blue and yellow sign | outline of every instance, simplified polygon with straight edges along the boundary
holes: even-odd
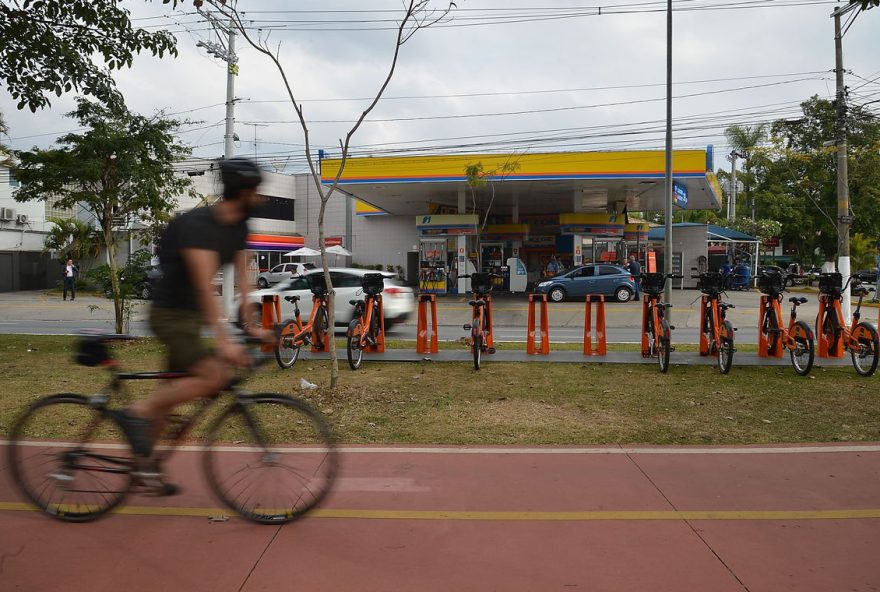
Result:
[[[624,216],[616,214],[578,213],[568,213],[559,215],[560,229],[560,234],[581,235],[598,237],[619,238],[624,237]]]
[[[624,239],[629,242],[648,242],[649,225],[646,223],[629,223],[625,224],[624,233]]]

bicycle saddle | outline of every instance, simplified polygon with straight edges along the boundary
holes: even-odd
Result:
[[[360,300],[354,299],[356,300],[350,300],[349,303],[350,305],[355,306],[363,302]]]
[[[467,303],[471,306],[484,306],[487,302],[483,300],[472,300]]]
[[[719,307],[723,309],[732,309],[737,307],[733,304],[721,302],[720,304],[719,302]]]
[[[290,296],[285,296],[284,299],[289,302],[291,303],[295,303],[299,301],[301,297],[294,295]]]
[[[807,302],[808,300],[807,298],[791,297],[788,299],[790,303],[797,304],[803,304]]]

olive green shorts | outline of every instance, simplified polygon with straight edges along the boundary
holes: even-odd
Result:
[[[191,367],[202,359],[211,356],[213,352],[202,342],[201,331],[203,324],[203,315],[198,311],[183,309],[164,308],[153,306],[150,315],[150,325],[153,332],[160,341],[165,345],[167,353],[167,371],[187,372]]]

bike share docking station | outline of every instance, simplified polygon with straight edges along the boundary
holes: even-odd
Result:
[[[548,300],[546,294],[533,294],[528,294],[528,315],[527,338],[527,354],[532,355],[549,355],[549,331]],[[535,312],[536,301],[540,303],[540,330],[536,332],[536,310]],[[536,337],[540,334],[540,344],[536,347]]]
[[[436,294],[432,293],[421,293],[418,297],[418,313],[416,343],[416,352],[421,354],[428,353],[435,354],[439,352],[438,323]],[[429,305],[431,323],[429,328],[428,321],[428,309]]]
[[[604,295],[598,295],[588,294],[585,299],[585,312],[584,335],[583,354],[586,356],[605,356],[607,353],[607,342],[605,312],[605,299]],[[592,308],[593,302],[596,302],[596,320],[594,326],[592,320]],[[596,348],[593,347],[593,328],[595,325],[595,332]]]
[[[834,304],[834,297],[821,293],[819,295],[819,310],[816,323],[816,339],[818,343],[817,354],[820,358],[844,358],[844,346],[843,339],[836,339],[836,343],[831,343],[826,333],[823,329],[828,318],[829,314],[837,314]]]
[[[777,358],[783,358],[784,340],[780,338],[773,340],[775,346],[771,352],[770,347],[771,337],[764,332],[764,328],[769,325],[767,319],[768,315],[774,314],[776,319],[780,321],[780,328],[775,329],[781,332],[781,321],[783,317],[779,298],[765,294],[762,294],[760,298],[758,336],[758,356],[764,358],[770,357]]]

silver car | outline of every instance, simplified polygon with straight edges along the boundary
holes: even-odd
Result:
[[[313,263],[283,263],[276,266],[267,271],[260,273],[257,277],[257,288],[264,289],[283,281],[293,277],[303,275],[308,271],[317,268]]]

